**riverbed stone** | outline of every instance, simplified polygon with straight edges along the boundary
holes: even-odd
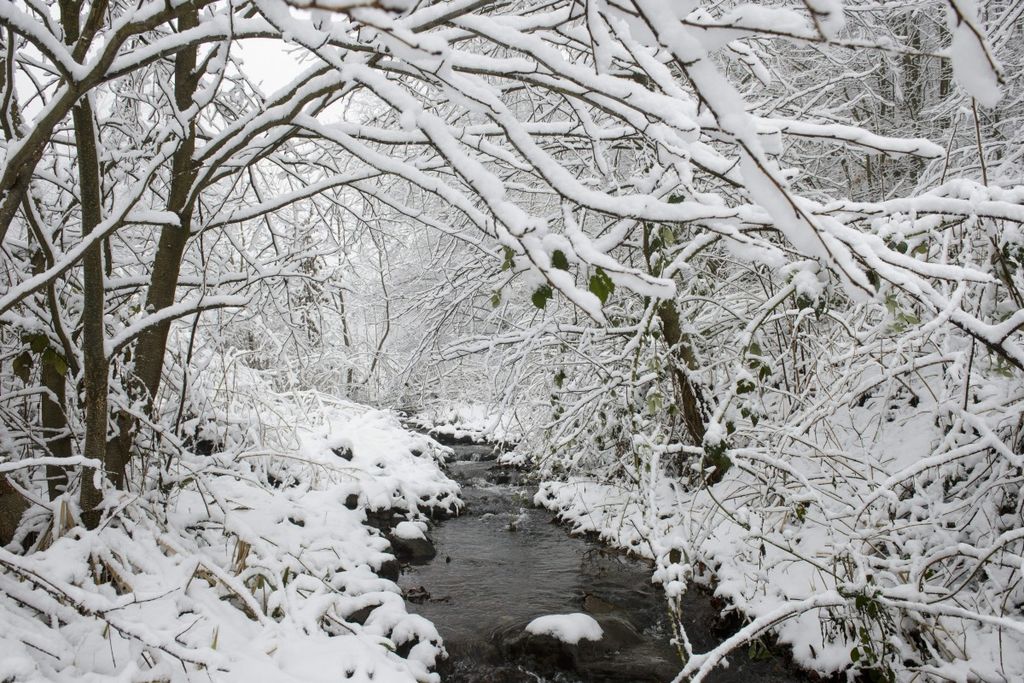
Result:
[[[366,622],[370,615],[381,604],[371,604],[356,610],[345,617],[346,621],[350,623],[354,623],[362,625]]]
[[[583,600],[583,609],[590,614],[599,615],[613,614],[622,610],[620,606],[592,593],[585,593]]]
[[[513,659],[528,658],[541,667],[565,670],[574,670],[581,656],[596,654],[595,642],[585,640],[575,644],[570,644],[546,634],[532,634],[520,629],[520,633],[510,634],[499,642],[499,647],[505,656]]]
[[[615,615],[604,614],[600,616],[594,615],[603,630],[604,636],[601,641],[608,651],[618,651],[633,647],[644,641],[643,637],[633,625],[625,618]]]
[[[366,524],[383,532],[387,532],[394,527],[401,521],[403,517],[398,510],[392,509],[372,510],[366,509]]]
[[[503,485],[510,485],[512,481],[512,473],[502,468],[495,467],[487,471],[487,480],[494,484]]]
[[[426,508],[420,508],[431,521],[440,521],[456,517],[461,513],[461,508],[455,502],[451,501],[443,505],[432,505]]]
[[[439,443],[446,446],[465,445],[476,445],[480,442],[478,437],[473,434],[465,432],[456,433],[443,429],[432,429],[428,432],[429,436]]]
[[[382,563],[376,572],[379,577],[396,582],[399,580],[401,569],[399,562],[396,558],[390,558],[382,562]]]
[[[666,670],[664,661],[660,662],[653,658],[627,656],[631,650],[644,643],[644,638],[628,620],[618,615],[603,614],[595,617],[602,629],[603,635],[599,641],[582,640],[574,644],[565,642],[550,635],[529,633],[525,629],[527,623],[518,623],[498,630],[493,637],[494,643],[504,656],[514,660],[525,659],[542,669],[584,672],[593,670],[600,680],[630,680],[642,681],[657,680]],[[620,653],[627,653],[624,658]]]
[[[420,562],[427,561],[436,556],[436,550],[432,541],[427,538],[401,538],[393,535],[389,535],[389,540],[395,554],[399,560],[414,562]]]

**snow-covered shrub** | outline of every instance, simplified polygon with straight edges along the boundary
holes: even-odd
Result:
[[[207,455],[193,455],[194,440],[186,444],[166,432],[159,456],[135,472],[131,490],[106,499],[112,510],[101,528],[90,532],[73,525],[74,500],[65,495],[54,502],[55,516],[37,515],[23,523],[17,552],[0,548],[0,679],[7,681],[149,680],[184,681],[209,674],[221,681],[272,680],[438,680],[429,670],[443,651],[436,629],[423,618],[407,612],[398,585],[377,575],[393,559],[387,540],[365,524],[367,510],[394,510],[412,520],[424,519],[430,508],[458,509],[458,486],[439,469],[443,450],[427,437],[403,430],[396,416],[313,391],[277,393],[266,373],[243,365],[243,353],[209,358],[192,388],[197,436],[213,443]]]

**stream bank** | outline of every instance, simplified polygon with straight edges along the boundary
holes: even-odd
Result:
[[[585,538],[573,536],[546,511],[532,505],[533,488],[521,481],[518,472],[494,464],[492,447],[484,445],[455,445],[447,473],[460,483],[466,507],[460,516],[437,523],[431,531],[436,557],[407,563],[399,580],[411,610],[436,624],[450,657],[439,667],[444,681],[512,683],[542,681],[581,683],[585,681],[670,681],[682,666],[671,641],[672,631],[662,590],[651,583],[652,564]],[[715,672],[707,680],[725,683],[792,683],[810,679],[777,654],[752,658],[746,649],[730,658],[731,666]],[[525,626],[538,615],[586,613],[599,622],[605,635],[600,641],[571,646],[551,638],[524,633]],[[708,595],[692,590],[686,599],[687,631],[697,651],[708,650],[729,635]]]

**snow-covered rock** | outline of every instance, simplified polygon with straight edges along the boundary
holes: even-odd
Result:
[[[525,630],[529,633],[536,635],[549,635],[563,642],[571,644],[576,644],[583,640],[599,641],[603,635],[603,631],[599,623],[592,617],[583,613],[572,613],[570,614],[547,615],[536,618],[527,625]]]

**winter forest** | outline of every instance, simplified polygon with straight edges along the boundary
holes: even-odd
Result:
[[[1013,682],[1024,678],[1024,1],[1017,0],[0,0],[0,682],[673,681]]]

